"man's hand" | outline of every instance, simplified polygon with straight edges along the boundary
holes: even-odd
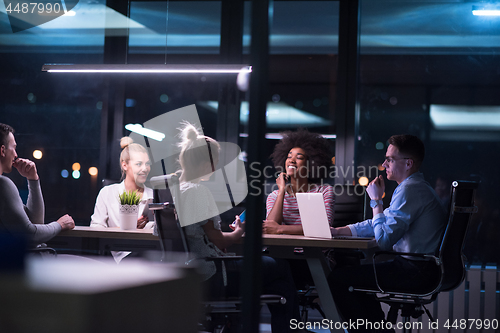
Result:
[[[371,200],[381,200],[385,190],[385,184],[382,175],[380,175],[372,181],[371,181],[366,190]]]
[[[27,159],[19,158],[18,158],[14,161],[13,165],[18,171],[21,176],[25,177],[29,180],[38,180],[39,178],[37,172],[36,166],[34,162]]]
[[[278,234],[280,233],[279,229],[282,226],[273,220],[266,220],[263,222],[262,229],[263,233],[266,234]]]
[[[148,216],[141,215],[138,220],[137,223],[137,229],[143,229],[149,221],[149,220]]]
[[[73,218],[67,214],[65,214],[65,215],[61,217],[56,221],[61,225],[62,229],[63,230],[70,230],[74,228],[75,226],[75,224]]]
[[[352,236],[352,233],[349,227],[345,226],[343,227],[339,227],[333,228],[335,227],[330,227],[331,235],[334,236]]]

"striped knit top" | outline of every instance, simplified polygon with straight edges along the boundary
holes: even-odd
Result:
[[[283,207],[283,223],[287,225],[300,225],[301,221],[297,202],[296,197],[291,195],[287,192],[285,192]],[[313,186],[307,193],[322,193],[324,198],[326,210],[328,218],[331,226],[334,218],[334,209],[335,197],[333,191],[333,187],[327,183],[323,185],[319,185]],[[267,196],[266,209],[267,211],[266,216],[268,216],[272,209],[274,205],[278,195],[278,190],[275,190]]]

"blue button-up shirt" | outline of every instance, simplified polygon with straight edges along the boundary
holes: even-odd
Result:
[[[411,175],[398,185],[393,194],[389,207],[372,219],[349,225],[353,236],[368,237],[375,237],[379,247],[383,250],[392,250],[400,252],[423,253],[434,253],[440,243],[446,222],[446,211],[432,187],[424,179],[422,173],[418,172]]]

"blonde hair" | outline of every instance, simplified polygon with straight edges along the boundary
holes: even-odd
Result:
[[[148,152],[145,147],[137,143],[134,143],[132,138],[128,137],[122,137],[120,141],[120,145],[122,149],[122,151],[120,155],[120,166],[122,174],[122,180],[125,176],[125,172],[123,169],[122,162],[128,163],[130,160],[130,153],[132,152],[136,153],[137,152],[148,153]]]
[[[179,136],[181,139],[178,145],[181,151],[179,157],[179,163],[183,171],[190,175],[197,170],[198,167],[201,163],[206,162],[212,163],[213,167],[218,163],[220,147],[219,143],[215,140],[207,136],[200,135],[200,131],[192,124],[188,122],[183,122],[181,127],[179,128],[180,132]],[[196,177],[188,177],[191,179],[198,178]],[[206,149],[207,145],[209,149]]]

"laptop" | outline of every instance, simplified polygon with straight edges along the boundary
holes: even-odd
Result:
[[[296,193],[296,197],[302,224],[304,236],[309,237],[327,239],[352,239],[367,240],[374,239],[371,237],[338,236],[332,237],[330,227],[322,193]]]
[[[332,238],[330,230],[330,226],[322,193],[296,193],[296,197],[300,214],[304,236],[309,237],[321,238],[328,239]]]

